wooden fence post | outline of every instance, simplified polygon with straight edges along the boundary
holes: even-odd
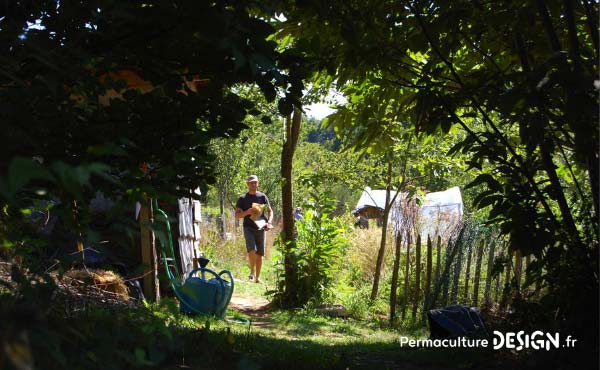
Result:
[[[511,252],[507,250],[507,259],[508,261],[506,265],[505,276],[502,292],[500,303],[500,309],[502,310],[508,305],[510,297],[511,290],[511,270],[513,262],[513,257]]]
[[[449,270],[452,262],[452,258],[456,252],[456,245],[452,246],[451,239],[449,239],[446,247],[444,269],[441,274],[440,279],[442,294],[441,306],[444,307],[448,304],[449,288],[450,272]],[[452,250],[452,253],[449,251]]]
[[[483,253],[485,246],[485,239],[482,240],[478,249],[477,248],[476,264],[474,281],[473,298],[473,306],[478,306],[479,287],[480,283],[481,272],[481,268]]]
[[[524,272],[525,270],[524,277],[525,275],[525,280],[527,283],[528,273],[528,269],[530,265],[531,261],[531,255],[527,255],[525,258],[525,267]],[[527,289],[527,291],[531,291],[531,289]]]
[[[523,263],[523,259],[522,254],[520,250],[515,251],[515,272],[514,270],[516,285],[517,293],[520,294],[521,292],[521,282]]]
[[[497,275],[495,280],[494,295],[494,302],[499,302],[500,300],[500,288],[502,277],[501,273]]]
[[[421,270],[421,235],[418,233],[416,241],[416,269],[415,284],[413,298],[413,305],[412,318],[413,324],[416,319],[416,315],[420,299],[420,292]]]
[[[442,236],[438,235],[437,240],[436,251],[437,255],[436,259],[437,259],[435,271],[435,275],[434,282],[436,283],[439,281],[440,277],[441,256],[442,252],[441,251],[441,237]]]
[[[492,239],[489,244],[488,256],[487,261],[487,270],[484,297],[485,305],[490,306],[492,302],[491,295],[492,272],[493,268],[495,253],[495,247],[496,241]]]
[[[155,236],[149,225],[153,223],[153,212],[152,199],[144,197],[141,203],[139,218],[141,237],[141,245],[142,263],[144,267],[143,290],[145,298],[151,301],[158,302],[160,301],[160,294],[158,278],[158,259],[156,254],[155,241]]]
[[[463,298],[462,302],[470,302],[469,295],[469,282],[471,277],[470,273],[471,267],[472,254],[474,248],[474,243],[473,243],[468,246],[467,261],[465,275],[464,299]]]
[[[425,319],[427,310],[429,310],[429,306],[431,298],[431,288],[430,290],[432,275],[432,261],[433,257],[432,248],[432,241],[429,235],[427,237],[427,246],[426,269],[425,279],[424,294],[424,300],[422,316],[423,322]]]
[[[454,248],[458,248],[456,255],[457,257],[455,263],[453,282],[451,294],[451,303],[454,304],[458,303],[458,288],[461,270],[462,266],[463,246],[462,240],[457,239],[457,243]]]
[[[395,317],[396,312],[397,300],[397,285],[399,272],[399,268],[401,247],[402,237],[401,230],[396,230],[395,247],[395,257],[394,261],[392,278],[390,296],[390,325],[393,325]]]
[[[457,249],[462,241],[463,236],[466,228],[463,226],[460,231],[453,247],[449,239],[447,248],[444,267],[440,277],[440,281],[436,284],[434,293],[432,299],[431,307],[434,307],[440,290],[444,291],[443,292],[442,299],[442,307],[447,304],[448,296],[448,290],[450,270],[451,264],[455,257],[458,250]]]
[[[404,282],[404,288],[402,311],[402,320],[404,320],[406,316],[406,312],[407,306],[409,302],[408,298],[409,296],[409,284],[410,262],[410,251],[411,235],[410,231],[407,231],[406,250],[406,264]]]

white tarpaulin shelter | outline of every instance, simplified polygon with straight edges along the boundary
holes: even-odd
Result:
[[[356,209],[360,209],[366,206],[374,206],[383,209],[385,208],[386,194],[386,190],[373,190],[367,186],[363,192],[357,204]],[[390,197],[393,198],[396,192],[392,191]],[[401,194],[397,196],[401,198]]]
[[[459,187],[454,187],[441,192],[434,192],[426,194],[423,204],[419,208],[418,226],[423,239],[430,235],[442,235],[451,230],[462,220],[463,210],[463,205],[461,193]]]
[[[454,187],[447,190],[439,192],[434,192],[426,194],[420,207],[418,207],[418,215],[415,226],[417,227],[423,237],[443,234],[461,221],[463,213],[463,205],[461,193],[459,187]],[[373,206],[385,209],[386,190],[373,190],[368,187],[364,190],[355,208],[360,209],[366,206]],[[402,214],[401,207],[406,204],[406,194],[400,193],[397,197],[394,205],[391,210],[389,222],[396,224]],[[390,197],[391,200],[397,192],[392,191]]]

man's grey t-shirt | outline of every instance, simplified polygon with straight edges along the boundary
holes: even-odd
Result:
[[[236,208],[240,208],[243,212],[252,207],[252,203],[264,204],[268,204],[270,208],[270,203],[268,197],[264,193],[256,191],[256,194],[251,194],[247,193],[239,197],[239,198],[236,204]],[[252,227],[250,228],[258,229],[254,221],[250,220],[250,216],[244,216],[243,227]]]

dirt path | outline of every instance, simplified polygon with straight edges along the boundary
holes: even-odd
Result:
[[[230,307],[239,311],[247,315],[254,317],[264,317],[269,309],[269,302],[266,298],[262,297],[253,296],[245,295],[243,296],[234,294],[231,299]]]
[[[266,298],[258,296],[246,295],[236,295],[235,292],[231,299],[229,307],[234,309],[246,315],[250,316],[252,322],[252,326],[263,328],[272,328],[276,326],[269,318],[269,312],[271,308],[270,303]]]

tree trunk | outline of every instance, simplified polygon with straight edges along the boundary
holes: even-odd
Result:
[[[391,207],[391,188],[392,166],[392,158],[390,158],[388,162],[386,194],[385,207],[383,215],[383,220],[381,240],[380,246],[377,259],[375,272],[371,295],[370,298],[372,302],[377,298],[379,285],[379,282],[385,254],[386,241],[387,237],[388,218]]]
[[[397,302],[397,285],[398,281],[401,246],[402,239],[401,230],[396,230],[395,247],[395,256],[392,276],[390,296],[390,315],[389,319],[390,321],[390,325],[393,325],[395,318]]]
[[[282,198],[283,230],[282,228],[281,237],[286,249],[284,260],[285,279],[284,286],[284,300],[287,305],[294,306],[297,304],[298,281],[297,280],[296,265],[292,258],[290,250],[294,248],[296,236],[293,213],[292,165],[294,153],[297,145],[300,131],[302,115],[300,109],[294,108],[293,117],[287,117],[284,121],[284,127],[285,137],[282,149],[281,164]]]

